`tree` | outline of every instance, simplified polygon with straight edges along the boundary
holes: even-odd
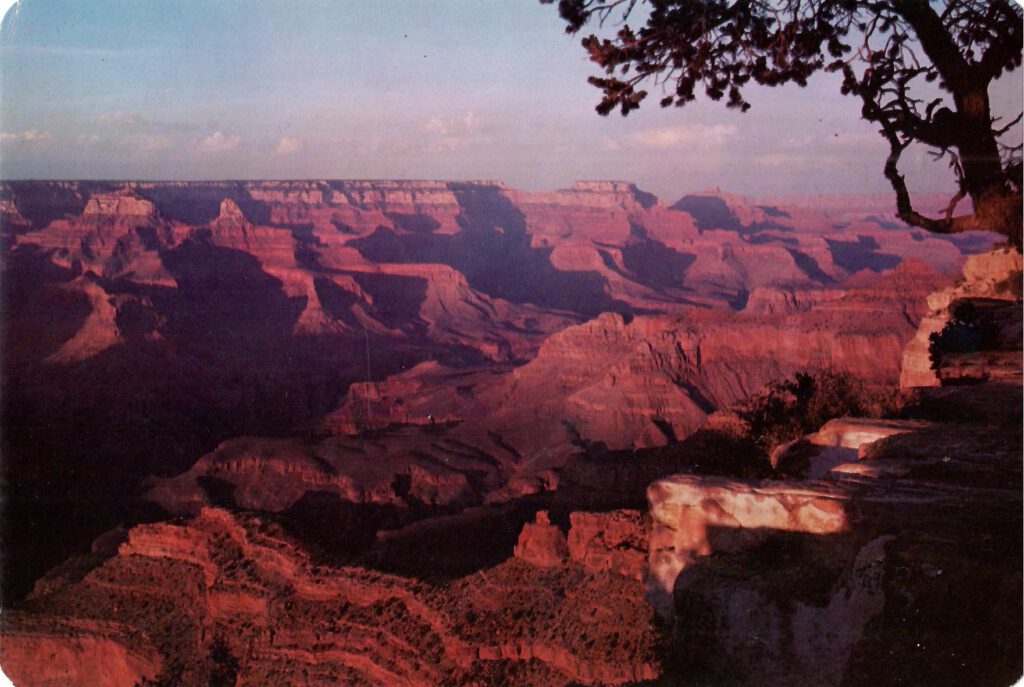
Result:
[[[1005,235],[1019,248],[1021,244],[1022,206],[1021,145],[1006,144],[1007,135],[1021,122],[1022,114],[1007,122],[992,117],[988,90],[994,80],[1022,65],[1022,9],[1012,0],[776,0],[559,0],[558,7],[569,33],[577,33],[586,25],[620,18],[622,25],[612,39],[589,35],[581,43],[607,76],[588,79],[604,93],[597,110],[603,116],[617,108],[626,116],[649,94],[638,86],[647,81],[663,87],[662,107],[683,106],[694,100],[699,86],[709,98],[746,112],[750,107],[742,92],[751,82],[768,87],[792,83],[805,86],[809,77],[820,70],[842,74],[842,93],[860,99],[862,118],[877,125],[891,148],[883,172],[895,190],[898,216],[905,222],[940,234],[987,228]],[[937,159],[948,159],[959,188],[942,217],[927,217],[914,210],[905,181],[897,166],[902,152],[914,141],[927,145]],[[626,23],[641,5],[648,10],[643,27],[635,30]],[[956,206],[969,196],[974,212],[954,217]]]

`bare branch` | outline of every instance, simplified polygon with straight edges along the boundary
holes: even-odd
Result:
[[[997,136],[1001,136],[1005,134],[1013,127],[1017,124],[1021,122],[1022,118],[1024,118],[1024,111],[1016,116],[1013,120],[1003,127],[999,129],[994,130],[993,133]],[[994,118],[993,123],[996,121]]]

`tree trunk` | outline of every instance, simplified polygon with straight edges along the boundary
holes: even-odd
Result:
[[[1023,207],[1020,191],[1012,188],[1002,166],[997,140],[992,125],[988,88],[992,75],[965,58],[934,7],[925,0],[894,0],[894,9],[913,29],[924,50],[940,74],[953,98],[956,109],[956,129],[952,139],[957,150],[962,173],[962,191],[971,197],[974,207],[974,216],[937,221],[926,218],[913,211],[907,198],[906,187],[893,164],[887,165],[886,174],[896,189],[900,206],[900,216],[910,223],[932,230],[947,233],[972,229],[987,229],[1007,236],[1011,243],[1020,248]],[[902,148],[890,138],[890,142],[897,157]]]
[[[1022,223],[1024,223],[1024,206],[1021,194],[1014,192],[1007,188],[1005,184],[998,184],[975,195],[971,194],[974,207],[975,229],[995,231],[1008,237],[1010,243],[1020,250],[1022,246]]]
[[[990,230],[1007,236],[1018,249],[1021,245],[1022,220],[1024,216],[1021,195],[1011,190],[1001,163],[997,141],[993,132],[988,93],[983,86],[955,93],[954,98],[963,129],[957,149],[963,174],[963,190],[971,197],[974,208],[974,228]]]

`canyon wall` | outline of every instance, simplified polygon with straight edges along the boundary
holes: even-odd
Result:
[[[647,489],[651,527],[647,576],[648,599],[673,626],[666,673],[697,682],[740,684],[896,684],[928,680],[951,685],[967,674],[978,684],[1009,684],[1023,671],[1016,646],[1022,633],[1020,614],[1021,355],[1019,336],[981,338],[981,349],[960,360],[954,384],[917,387],[902,395],[902,419],[838,418],[813,433],[779,447],[771,454],[771,478],[751,480],[683,473],[657,480]],[[992,302],[991,294],[1019,278],[1019,254],[1002,252],[970,259],[956,293],[979,308]],[[993,321],[1016,332],[1020,325],[1019,301],[1012,316],[1004,313]],[[932,307],[953,302],[948,287],[928,298]],[[1004,356],[1003,375],[991,376],[991,357]],[[948,595],[953,588],[962,590],[955,601]],[[916,340],[906,349],[912,357]]]
[[[623,684],[726,673],[733,664],[781,682],[867,680],[881,651],[869,637],[909,638],[897,627],[899,588],[889,579],[909,560],[915,575],[941,563],[954,579],[983,588],[986,574],[1007,573],[989,546],[973,568],[953,548],[928,548],[958,499],[984,511],[980,480],[994,508],[974,525],[996,538],[995,521],[1013,523],[1014,464],[999,446],[1013,444],[1004,427],[967,427],[982,449],[939,427],[910,424],[884,439],[853,421],[826,429],[768,460],[746,439],[721,430],[730,406],[795,373],[847,375],[871,388],[893,387],[920,363],[922,334],[941,307],[926,296],[943,288],[950,302],[1001,290],[982,256],[992,236],[937,237],[888,220],[876,204],[831,200],[791,207],[710,190],[665,203],[627,182],[587,181],[551,193],[526,193],[495,181],[252,181],[248,182],[0,182],[3,288],[3,465],[6,493],[3,625],[0,664],[20,684],[588,684]],[[1014,399],[965,395],[917,398],[918,409],[952,404],[977,419]],[[964,259],[986,292],[952,282]],[[979,362],[962,355],[946,365],[965,381]],[[1005,617],[986,609],[980,615],[1015,637]],[[930,603],[942,590],[930,582],[921,588]],[[649,483],[650,513],[640,504]]]
[[[576,565],[549,571],[515,560],[444,585],[433,585],[361,569],[317,566],[267,521],[207,508],[185,523],[140,526],[130,530],[115,554],[83,574],[55,572],[37,586],[26,608],[47,608],[45,617],[29,612],[5,618],[1,660],[9,675],[25,676],[23,685],[50,684],[45,681],[62,675],[73,684],[128,685],[141,677],[190,686],[226,679],[232,684],[287,684],[297,680],[321,684],[344,682],[396,685],[476,684],[504,675],[536,685],[625,684],[657,677],[653,642],[640,581],[605,572],[592,573]],[[98,638],[68,632],[61,617],[95,617],[90,626]],[[42,672],[38,656],[45,645],[59,659]]]

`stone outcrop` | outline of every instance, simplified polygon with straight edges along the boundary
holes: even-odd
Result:
[[[162,659],[146,636],[130,626],[112,622],[68,619],[43,619],[30,615],[5,611],[0,659],[4,672],[13,684],[27,687],[57,685],[94,685],[98,687],[132,687],[158,677],[162,667]]]
[[[652,522],[648,582],[650,600],[674,623],[672,651],[678,661],[668,672],[701,681],[741,684],[830,685],[929,679],[945,682],[966,669],[987,685],[1015,680],[1022,668],[1016,650],[1020,640],[1019,550],[1021,461],[1019,422],[1020,388],[990,384],[958,388],[956,398],[936,389],[935,399],[964,409],[1002,404],[1010,409],[976,415],[965,413],[937,421],[935,415],[911,421],[834,420],[802,441],[819,452],[845,451],[845,461],[803,479],[749,481],[682,475],[659,480],[648,488]],[[941,589],[963,588],[970,601],[951,605]],[[914,402],[922,409],[935,408],[921,392]],[[1001,627],[1008,637],[993,640],[991,627]]]
[[[921,430],[930,426],[929,422],[910,420],[895,420],[852,418],[836,418],[828,422],[815,433],[776,448],[770,457],[770,463],[776,471],[789,477],[795,476],[813,479],[827,478],[836,467],[862,458],[865,450],[875,442],[887,437]]]
[[[757,287],[751,291],[744,308],[745,313],[768,315],[785,316],[808,310],[819,303],[840,298],[846,295],[847,291],[838,289],[805,289],[801,290],[778,287]]]
[[[330,495],[348,503],[404,506],[409,502],[435,506],[464,505],[480,499],[469,483],[469,470],[478,469],[480,461],[459,456],[441,443],[434,450],[440,458],[425,452],[418,456],[405,452],[399,447],[367,446],[357,441],[335,438],[312,444],[301,440],[244,437],[224,442],[214,451],[199,459],[188,472],[173,478],[152,480],[146,498],[173,513],[196,514],[202,507],[223,502],[249,510],[279,512],[287,510],[308,494]]]
[[[608,512],[575,511],[570,513],[568,536],[552,524],[546,511],[538,511],[534,522],[524,524],[514,551],[515,557],[540,568],[560,568],[572,563],[591,573],[610,573],[642,581],[647,562],[648,525],[640,511],[620,509]]]
[[[525,525],[520,535],[519,540],[514,550],[515,557],[535,566],[546,568],[555,568],[560,567],[564,564],[568,554],[568,549],[565,535],[555,526],[550,523],[547,512],[541,511],[536,514],[536,521]]]
[[[123,194],[100,195],[91,197],[84,208],[83,215],[88,216],[133,217],[141,217],[150,218],[156,216],[156,209],[152,202],[127,193]]]
[[[836,490],[825,488],[817,489],[769,482],[746,483],[716,478],[678,475],[655,482],[648,489],[652,526],[650,543],[649,600],[662,612],[670,612],[672,595],[679,574],[690,563],[717,550],[733,551],[754,544],[768,530],[817,534],[832,534],[844,531],[848,524],[844,506],[845,496]]]
[[[47,357],[46,362],[51,363],[64,364],[89,358],[123,341],[116,322],[118,312],[114,298],[92,279],[83,276],[68,284],[62,285],[65,290],[83,294],[88,300],[90,311],[80,328],[73,336],[62,344],[59,350]]]
[[[648,525],[643,515],[639,511],[625,510],[616,510],[609,512],[574,512],[570,514],[570,528],[568,536],[569,557],[590,572],[607,571],[641,581],[645,573],[648,541]]]
[[[929,353],[930,336],[941,331],[951,319],[950,306],[959,299],[970,298],[997,299],[1010,302],[1019,301],[1022,269],[1022,258],[1020,252],[1011,248],[1003,248],[991,252],[968,257],[963,268],[962,276],[955,285],[930,294],[927,300],[928,312],[922,319],[914,338],[909,342],[903,354],[900,384],[903,388],[923,386],[940,386],[940,380],[933,368]]]
[[[836,579],[826,602],[808,598],[804,589],[795,589],[782,592],[724,576],[720,569],[691,571],[675,590],[675,607],[680,614],[678,642],[692,648],[689,660],[699,673],[714,667],[739,684],[758,684],[766,680],[782,685],[840,685],[858,643],[885,605],[885,592],[882,572],[888,538],[879,536],[856,551],[851,567]],[[817,561],[805,560],[810,569]]]
[[[123,188],[116,192],[91,196],[79,216],[56,219],[44,227],[18,236],[18,245],[36,246],[49,253],[54,264],[72,269],[90,270],[97,275],[113,278],[130,273],[133,279],[143,282],[168,284],[173,282],[154,252],[175,242],[172,227],[159,213],[153,203],[141,197],[131,189]],[[136,261],[135,256],[147,254]]]

